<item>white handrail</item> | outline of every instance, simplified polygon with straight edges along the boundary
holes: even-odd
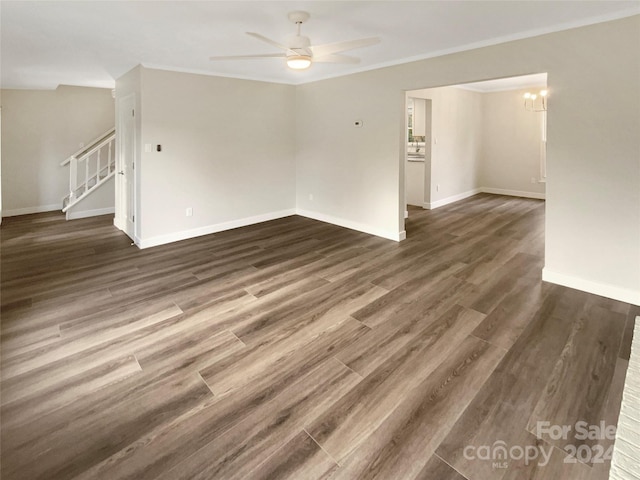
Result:
[[[105,138],[105,137],[110,136],[115,133],[115,126],[104,133],[94,139],[90,142],[89,142],[87,146],[84,146],[74,153],[60,163],[61,166],[65,166],[70,162],[72,158],[76,157],[76,158],[80,155],[84,156],[83,153],[87,151],[88,148],[90,148]]]
[[[81,156],[76,158],[77,157],[72,156],[69,160],[70,160],[75,157],[78,162],[79,162],[83,161],[99,150],[104,146],[112,142],[115,137],[115,132],[107,138],[106,138],[90,150],[85,153]]]

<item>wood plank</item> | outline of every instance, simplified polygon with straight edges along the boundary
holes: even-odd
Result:
[[[26,478],[35,479],[70,478],[83,472],[96,463],[113,455],[155,426],[198,406],[212,397],[211,392],[198,376],[161,377],[152,382],[142,389],[129,391],[124,401],[110,403],[108,398],[79,416],[53,430],[46,429],[44,434],[41,420],[21,425],[19,435],[16,429],[3,430],[2,442],[3,448],[3,478]],[[55,417],[65,416],[62,409],[57,411]]]
[[[548,284],[542,284],[537,280],[525,280],[517,284],[489,313],[484,320],[474,331],[474,335],[502,348],[509,349],[516,341],[536,314],[551,289]]]
[[[201,447],[214,441],[231,428],[241,422],[254,412],[265,408],[270,409],[273,402],[277,402],[277,398],[286,398],[288,389],[299,382],[308,382],[307,377],[331,358],[332,352],[357,339],[365,328],[356,322],[347,322],[334,331],[326,333],[312,345],[298,351],[286,364],[287,369],[272,369],[246,387],[238,390],[236,395],[229,395],[201,408],[167,422],[144,434],[136,441],[108,459],[98,464],[88,472],[85,478],[93,478],[100,475],[110,478],[129,478],[133,479],[154,478],[188,458]]]
[[[300,430],[303,425],[308,422],[360,381],[360,377],[356,375],[339,362],[335,360],[325,363],[288,389],[275,401],[268,404],[262,409],[256,410],[240,423],[212,442],[208,444],[159,478],[176,480],[206,478],[244,479],[247,474],[275,452],[281,444],[289,442]],[[212,456],[218,457],[216,462],[211,461]]]
[[[414,479],[419,480],[468,480],[457,471],[456,471],[450,466],[444,462],[441,458],[434,454],[421,471]]]
[[[628,313],[624,331],[623,338],[621,344],[619,353],[619,357],[625,360],[629,360],[630,355],[634,329],[636,321],[636,317],[640,316],[640,306],[631,305]]]
[[[45,382],[34,382],[28,387],[23,387],[18,391],[4,391],[1,413],[4,428],[11,427],[40,416],[48,412],[74,402],[83,396],[90,394],[105,386],[141,372],[141,368],[135,356],[128,355],[80,373],[63,381],[58,380]]]
[[[506,352],[479,339],[469,336],[427,377],[414,388],[405,390],[403,401],[393,411],[349,457],[339,456],[343,461],[337,479],[366,478],[414,478],[420,473],[437,446],[476,394]],[[331,453],[331,444],[319,440],[320,445]]]
[[[434,335],[439,335],[438,329],[445,330],[455,326],[461,335],[465,335],[471,332],[483,319],[484,315],[457,305],[453,305],[443,312],[449,303],[445,303],[441,306],[427,309],[419,309],[402,312],[402,319],[399,323],[387,322],[373,329],[352,345],[336,355],[346,365],[363,376],[367,376],[390,358],[427,329]]]
[[[572,296],[569,290],[558,287],[547,298],[544,305],[489,378],[486,383],[437,449],[436,453],[456,470],[469,478],[500,479],[509,470],[493,469],[491,463],[475,461],[464,457],[464,449],[469,446],[475,448],[488,445],[500,440],[510,445],[517,445],[526,433],[527,422],[556,363],[570,335],[573,322],[550,315],[556,311],[564,312],[564,303]],[[572,304],[575,310],[581,310],[582,304]]]
[[[569,445],[573,445],[578,448],[584,444],[591,450],[597,441],[589,438],[583,439],[578,438],[576,428],[577,422],[585,422],[586,426],[599,425],[604,421],[604,408],[616,366],[617,356],[626,318],[621,314],[615,313],[597,306],[592,306],[582,313],[573,324],[571,333],[551,373],[527,424],[527,430],[545,441],[562,449]],[[547,421],[550,425],[565,426],[571,428],[568,434],[554,439],[549,432],[541,432],[538,427]],[[589,388],[583,389],[587,378],[589,383]]]
[[[406,393],[417,386],[444,362],[450,355],[468,336],[460,322],[466,318],[460,309],[453,315],[446,315],[423,330],[410,342],[369,374],[352,390],[311,424],[306,427],[309,433],[339,464],[345,458],[393,413],[401,403]]]
[[[284,480],[288,479],[297,480],[305,478],[312,479],[328,478],[332,471],[338,467],[337,463],[303,430],[291,440],[285,444],[265,461],[248,473],[247,478],[254,480],[270,480],[275,479]]]

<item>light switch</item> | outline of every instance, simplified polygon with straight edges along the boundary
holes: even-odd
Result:
[[[147,153],[151,153],[152,151],[152,144],[145,144],[144,147],[144,152]]]

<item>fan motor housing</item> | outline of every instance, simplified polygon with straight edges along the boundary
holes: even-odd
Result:
[[[297,24],[306,22],[310,17],[310,13],[303,11],[295,11],[290,13],[289,12],[288,17],[290,21]]]
[[[293,35],[288,37],[287,46],[292,49],[308,49],[311,45],[309,37],[303,36]]]

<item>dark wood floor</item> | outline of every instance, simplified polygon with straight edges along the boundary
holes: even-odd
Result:
[[[542,282],[544,203],[536,200],[480,195],[433,211],[411,210],[407,225],[408,240],[396,243],[297,216],[142,251],[138,250],[104,217],[67,222],[57,213],[4,219],[1,229],[2,289],[2,479],[278,479],[355,478],[452,480],[517,479],[607,479],[608,463],[564,463],[563,447],[573,442],[535,434],[537,421],[573,426],[577,420],[615,425],[628,358],[632,320],[639,308]],[[464,453],[497,444],[548,449],[552,457],[546,466],[511,457],[500,465]],[[586,440],[587,447],[608,447],[612,441]]]

